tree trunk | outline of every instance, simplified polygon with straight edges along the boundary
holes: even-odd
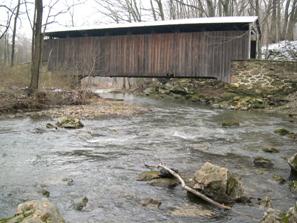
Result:
[[[289,18],[289,9],[291,1],[292,0],[287,0],[285,7],[284,20],[282,35],[282,40],[285,40],[287,37],[287,29]]]
[[[276,22],[277,20],[276,27],[276,42],[277,42],[281,39],[280,34],[281,36],[281,25],[282,15],[281,17],[282,9],[280,0],[278,0],[277,3],[277,17]]]
[[[156,0],[158,6],[159,12],[159,14],[161,18],[161,20],[165,20],[165,17],[163,7],[162,0]]]
[[[276,35],[277,29],[276,31],[277,23],[276,19],[277,15],[277,0],[272,0],[272,10],[271,25],[270,29],[271,37],[271,41],[272,43],[276,42]]]
[[[32,42],[32,59],[31,72],[31,76],[30,91],[32,92],[38,90],[39,77],[41,60],[43,36],[42,31],[42,23],[43,5],[42,0],[35,0],[34,23],[33,32],[33,36],[34,38]]]
[[[155,22],[156,20],[157,22],[157,19],[155,9],[153,3],[153,2],[154,1],[150,0],[150,3],[153,16]]]
[[[297,18],[297,0],[294,0],[292,6],[292,11],[291,9],[290,17],[288,25],[287,34],[287,40],[291,40],[290,41],[294,40],[294,28]]]
[[[20,0],[18,0],[18,2],[15,16],[14,21],[13,33],[12,38],[11,56],[11,67],[15,66],[14,65],[15,59],[15,41],[16,37],[17,21],[19,16],[20,4]]]
[[[4,36],[4,62],[5,64],[9,64],[9,35],[7,32]]]
[[[215,9],[212,1],[210,0],[208,0],[206,1],[207,5],[208,13],[208,17],[214,17],[215,15]]]

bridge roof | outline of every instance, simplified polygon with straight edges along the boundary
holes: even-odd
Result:
[[[229,16],[231,17],[208,17],[187,19],[169,20],[164,21],[142,22],[135,23],[113,24],[89,27],[83,27],[77,28],[77,27],[55,30],[50,30],[45,32],[45,36],[56,38],[74,37],[93,36],[98,36],[131,34],[155,33],[174,32],[178,31],[182,32],[197,31],[201,30],[205,31],[212,30],[229,30],[248,29],[250,24],[255,26],[260,34],[260,31],[258,17],[254,16],[243,16],[235,17]]]

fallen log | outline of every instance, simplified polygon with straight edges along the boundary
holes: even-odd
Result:
[[[217,207],[222,209],[226,209],[230,210],[232,208],[223,204],[221,204],[215,201],[198,191],[186,185],[184,180],[183,179],[178,173],[173,170],[162,164],[159,164],[155,166],[150,165],[146,164],[145,165],[145,166],[151,168],[153,167],[162,168],[169,172],[172,175],[180,181],[182,188],[191,193],[195,195],[205,201]]]

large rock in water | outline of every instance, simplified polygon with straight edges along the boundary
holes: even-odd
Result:
[[[80,119],[71,117],[61,117],[56,124],[58,127],[63,128],[72,129],[76,129],[84,127],[85,126],[81,123]]]
[[[35,200],[26,202],[19,205],[18,205],[16,213],[17,214],[13,217],[4,219],[0,219],[0,223],[65,223],[64,219],[63,218],[60,214],[57,208],[50,202],[46,199],[41,199],[43,200]]]
[[[214,165],[208,162],[206,162],[195,174],[194,179],[195,185],[194,183],[194,188],[202,192],[206,195],[210,197],[219,202],[226,203],[235,201],[243,198],[243,192],[244,192],[242,184],[238,179],[236,179],[234,175],[226,168]]]
[[[295,205],[295,206],[290,208],[286,214],[287,215],[283,216],[283,222],[290,223],[296,223],[297,221],[297,201]]]
[[[295,206],[290,208],[287,212],[283,213],[282,213],[278,210],[273,209],[269,209],[265,212],[264,216],[261,220],[260,223],[296,223],[297,221],[297,204],[296,202]]]
[[[288,159],[288,163],[291,168],[292,172],[296,173],[297,175],[297,154],[296,152],[293,156]]]
[[[263,217],[260,222],[261,223],[282,223],[281,218],[281,212],[278,210],[274,210],[276,209],[269,208],[265,213]]]

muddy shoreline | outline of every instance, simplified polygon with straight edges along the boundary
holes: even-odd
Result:
[[[77,91],[47,91],[39,92],[32,96],[27,96],[25,91],[12,92],[0,92],[1,97],[0,100],[0,119],[30,117],[34,119],[41,118],[56,118],[64,116],[78,117],[82,119],[94,119],[104,117],[125,117],[146,112],[146,109],[139,106],[128,104],[120,100],[104,99],[97,95],[91,92]]]

